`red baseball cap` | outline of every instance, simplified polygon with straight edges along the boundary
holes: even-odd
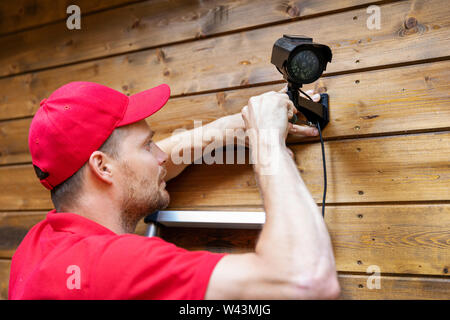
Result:
[[[163,107],[170,97],[170,88],[166,83],[130,96],[100,84],[89,82],[71,82],[59,88],[50,95],[48,99],[43,99],[30,125],[29,138],[29,147],[35,172],[43,185],[50,190],[70,177],[80,169],[88,160],[93,151],[98,150],[111,134],[115,128],[123,126],[145,119]]]

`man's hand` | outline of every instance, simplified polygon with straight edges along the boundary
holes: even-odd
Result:
[[[318,132],[317,128],[301,125],[293,124],[289,122],[288,126],[289,132],[287,133],[299,136],[317,136]],[[309,90],[305,92],[305,93],[312,98],[314,102],[319,102],[320,100],[320,94],[314,94],[314,90]],[[304,116],[295,109],[295,113],[300,119]],[[286,86],[278,92],[286,93],[287,91],[287,86]],[[301,92],[300,95],[304,96]]]
[[[263,135],[269,131],[276,134],[278,139],[275,139],[275,142],[281,142],[283,145],[288,133],[288,119],[292,118],[294,113],[296,112],[294,105],[285,93],[271,91],[258,96],[251,97],[248,102],[248,105],[242,109],[241,113],[244,120],[246,129],[249,134],[251,143],[256,143]]]
[[[300,137],[317,136],[318,132],[316,128],[303,125],[288,123],[288,134],[294,135]],[[242,117],[242,112],[220,118],[226,121],[225,127],[229,129],[245,129],[245,123]],[[320,95],[314,93],[313,89],[305,92],[317,103],[320,99]],[[238,144],[248,146],[248,141],[238,141]],[[301,113],[297,113],[297,109],[294,109],[297,116],[302,119],[303,115]],[[285,93],[287,89],[286,85],[284,88],[279,91],[281,93]],[[243,108],[248,107],[247,105]]]
[[[279,131],[279,137],[280,141],[285,141],[288,133],[301,136],[316,136],[318,133],[317,129],[313,127],[299,125],[290,123],[287,120],[292,118],[293,114],[300,115],[287,95],[287,85],[278,92],[271,91],[258,96],[251,97],[247,106],[242,109],[241,114],[251,139],[255,140],[259,140],[258,128],[267,130],[274,129]],[[320,101],[320,94],[316,94],[312,97],[315,102]],[[286,149],[292,158],[294,155],[290,149]],[[311,96],[314,92],[311,90],[306,93]]]

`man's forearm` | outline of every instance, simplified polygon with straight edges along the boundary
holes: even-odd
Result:
[[[222,117],[203,126],[189,130],[183,131],[155,143],[170,156],[166,164],[167,173],[165,180],[167,181],[177,176],[189,165],[200,160],[204,153],[206,147],[225,145],[227,142],[232,141],[229,136],[233,135],[234,130],[240,129],[243,130],[245,126],[244,122],[240,113]],[[238,140],[237,144],[245,144],[245,141]],[[213,149],[209,148],[210,153]]]
[[[315,202],[303,181],[294,162],[290,156],[285,145],[280,143],[280,149],[265,156],[263,146],[259,146],[261,152],[260,156],[269,158],[271,163],[277,163],[277,166],[264,174],[260,164],[255,163],[255,170],[266,213],[266,222],[256,245],[256,253],[265,260],[279,265],[273,266],[280,270],[307,279],[325,277],[329,274],[335,274],[335,264],[330,240],[325,223]]]

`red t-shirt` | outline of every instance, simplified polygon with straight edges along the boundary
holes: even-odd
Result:
[[[210,276],[217,263],[225,254],[205,251],[190,251],[180,248],[157,237],[146,237],[133,234],[118,235],[94,221],[73,213],[56,213],[56,209],[47,214],[47,218],[34,226],[28,233],[16,251],[12,259],[9,287],[9,299],[190,299],[195,300],[204,299]]]

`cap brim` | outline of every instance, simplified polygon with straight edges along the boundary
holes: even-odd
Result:
[[[140,92],[129,97],[129,103],[126,111],[123,118],[116,127],[124,126],[133,123],[137,122],[146,118],[156,112],[164,106],[168,100],[170,96],[170,87],[166,84],[162,84],[158,86],[141,92]]]

